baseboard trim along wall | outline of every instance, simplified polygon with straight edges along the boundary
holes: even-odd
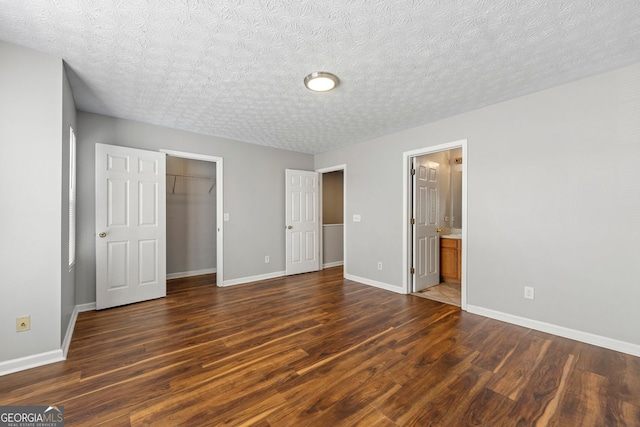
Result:
[[[78,308],[78,313],[83,312],[96,310],[96,302],[90,302],[92,303],[81,304],[76,306],[77,310]]]
[[[79,311],[78,306],[75,306],[73,311],[63,340],[62,345],[63,358],[66,359],[71,340],[75,326],[75,325]]]
[[[91,303],[83,304],[75,306],[70,320],[68,326],[62,345],[63,357],[66,359],[68,351],[70,345],[78,314],[81,312],[92,311],[96,309],[96,302]]]
[[[339,266],[345,265],[343,261],[337,261],[335,262],[327,263],[323,264],[323,268],[329,268]]]
[[[265,274],[234,279],[226,280],[221,284],[217,285],[223,287],[230,286],[247,283],[274,278],[281,277],[285,276],[285,271],[280,271],[276,272],[270,273]]]
[[[76,322],[78,313],[86,311],[91,311],[96,309],[96,303],[94,302],[75,306],[70,319],[61,348],[61,349],[43,353],[28,356],[3,362],[0,362],[0,376],[33,368],[40,366],[65,360],[68,352]]]
[[[630,343],[564,327],[544,322],[538,321],[480,307],[471,305],[467,305],[467,312],[472,313],[524,327],[548,333],[566,338],[625,353],[635,356],[640,357],[640,345]]]
[[[0,376],[9,374],[40,366],[65,360],[62,349],[61,349],[51,351],[28,356],[16,359],[0,362]]]
[[[348,274],[344,274],[345,279],[355,281],[367,285],[398,293],[404,294],[403,289],[400,287],[377,281],[361,277]]]
[[[167,280],[172,279],[180,278],[189,277],[208,274],[212,274],[217,272],[217,268],[212,268],[208,269],[205,269],[189,271],[182,272],[168,273],[166,275]]]

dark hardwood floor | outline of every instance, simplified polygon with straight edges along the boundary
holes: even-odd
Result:
[[[533,426],[640,426],[640,359],[626,355],[462,312],[459,308],[409,295],[396,294],[343,279],[341,267],[320,272],[225,288],[212,286],[215,276],[171,280],[166,298],[113,309],[79,314],[67,361],[0,377],[0,405],[64,405],[66,426],[167,426],[244,425],[267,426]]]

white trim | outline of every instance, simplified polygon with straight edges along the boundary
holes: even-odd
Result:
[[[78,306],[75,306],[70,319],[68,325],[61,347],[62,347],[63,357],[66,359],[74,330],[77,318],[79,311]]]
[[[343,250],[343,262],[344,268],[343,272],[345,275],[348,270],[347,267],[347,235],[348,231],[347,222],[347,205],[348,201],[347,196],[347,164],[341,164],[328,167],[317,169],[316,170],[320,175],[331,172],[339,171],[343,171],[343,225]],[[320,237],[320,258],[321,264],[325,269],[323,262],[323,247],[324,243],[321,235]],[[320,204],[320,221],[322,221],[322,179],[320,179],[321,186],[320,187],[321,191]]]
[[[92,303],[87,303],[78,305],[75,307],[79,310],[77,311],[80,312],[92,311],[96,310],[96,302],[90,302]]]
[[[28,356],[21,358],[0,362],[0,376],[29,369],[48,364],[66,360],[68,352],[78,315],[81,312],[96,310],[96,303],[92,302],[75,306],[73,311],[60,349],[38,354]]]
[[[345,265],[343,261],[337,261],[335,262],[327,263],[323,264],[323,269],[325,268],[329,268],[339,266]]]
[[[635,344],[610,338],[539,321],[518,316],[485,308],[471,305],[467,305],[467,312],[476,314],[497,320],[540,331],[589,344],[640,357],[640,345]]]
[[[285,276],[285,270],[276,272],[258,275],[245,277],[236,279],[227,280],[221,283],[217,285],[223,287],[247,283],[264,280],[281,277]]]
[[[217,268],[210,268],[208,269],[194,270],[190,271],[170,273],[165,274],[168,280],[171,279],[189,277],[208,274],[212,274],[217,272]]]
[[[345,225],[341,223],[342,224],[324,224],[321,226],[326,227],[338,227],[338,226],[342,227]]]
[[[63,361],[65,360],[62,349],[59,349],[51,351],[37,354],[15,359],[0,362],[0,376],[1,376],[52,363]]]
[[[412,292],[411,285],[411,279],[409,273],[410,266],[409,253],[409,211],[410,201],[409,197],[410,187],[410,182],[409,165],[412,157],[459,148],[462,148],[462,155],[463,159],[462,168],[462,266],[461,293],[461,310],[467,310],[467,282],[468,244],[467,231],[468,227],[467,198],[467,183],[468,175],[467,168],[468,164],[467,143],[466,139],[455,141],[422,148],[405,152],[403,154],[402,182],[403,182],[403,235],[402,257],[403,261],[402,284],[403,293],[408,294]]]
[[[348,274],[344,274],[345,279],[355,281],[367,285],[393,292],[403,294],[404,292],[403,288],[389,284],[361,277]]]
[[[223,269],[224,263],[223,258],[224,245],[223,228],[224,222],[223,195],[224,191],[223,182],[223,158],[215,156],[196,153],[177,151],[173,150],[161,149],[159,151],[169,156],[199,160],[213,162],[216,164],[216,220],[217,235],[216,242],[217,246],[216,251],[217,284],[223,283]]]

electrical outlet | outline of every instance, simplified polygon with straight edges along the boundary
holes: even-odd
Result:
[[[265,263],[269,263],[270,262],[270,258],[267,254],[267,256],[265,256]]]
[[[229,221],[230,219],[229,213],[224,213],[223,216],[223,221]]]
[[[30,316],[22,316],[24,317],[20,317],[16,318],[16,330],[17,332],[21,332],[30,330]]]
[[[534,288],[532,287],[524,287],[524,298],[529,299],[534,299]]]
[[[357,214],[354,214],[353,217],[353,222],[360,222],[361,220],[361,215]]]
[[[378,270],[382,270],[383,269],[382,262],[379,261],[377,264],[377,268]]]

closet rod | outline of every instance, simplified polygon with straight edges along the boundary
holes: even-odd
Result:
[[[165,175],[176,177],[192,178],[201,179],[205,179],[214,180],[215,178],[216,177],[204,176],[190,175],[176,174],[168,173]]]
[[[215,177],[190,175],[176,174],[167,173],[166,175],[169,176],[173,176],[174,178],[172,193],[175,193],[175,189],[177,178],[178,177],[190,178],[199,179],[204,179],[211,180],[213,181],[211,186],[208,191],[209,195],[215,186]]]

